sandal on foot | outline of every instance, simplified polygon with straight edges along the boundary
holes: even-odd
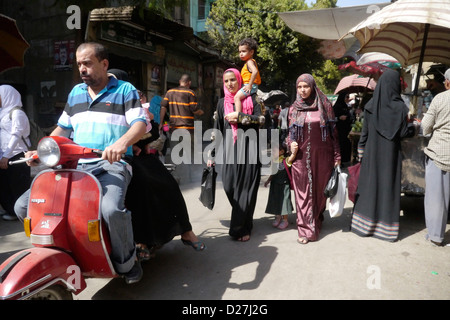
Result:
[[[237,240],[242,242],[246,242],[250,240],[250,235],[247,235],[243,236],[237,239]]]
[[[190,246],[195,249],[194,250],[198,251],[202,251],[207,248],[206,247],[204,243],[200,241],[196,242],[194,242],[187,240],[181,239],[181,240],[185,246],[186,245]]]
[[[282,220],[280,216],[280,219],[276,219],[272,222],[272,226],[275,228],[279,226]]]
[[[430,239],[426,239],[427,241],[431,243],[431,245],[437,247],[441,247],[443,246],[442,242],[437,242]]]
[[[283,230],[287,228],[289,224],[288,221],[284,220],[277,226],[278,229]]]
[[[138,244],[137,246],[136,244],[136,251],[137,257],[139,261],[147,261],[151,259],[153,257],[150,251],[146,246],[142,244]]]
[[[297,241],[299,244],[306,244],[310,241],[308,239],[301,237],[302,238],[298,238]]]

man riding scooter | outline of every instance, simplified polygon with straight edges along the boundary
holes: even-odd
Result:
[[[111,240],[111,259],[116,272],[124,277],[128,284],[138,282],[142,277],[143,272],[136,255],[130,212],[126,210],[124,202],[127,187],[131,179],[131,174],[126,163],[121,160],[123,155],[132,156],[132,145],[140,139],[146,130],[146,120],[144,111],[141,107],[138,92],[130,83],[119,81],[113,77],[108,77],[107,71],[109,64],[107,51],[103,45],[96,43],[84,43],[77,48],[76,57],[80,74],[84,83],[76,85],[69,95],[67,103],[55,129],[50,136],[62,136],[69,137],[73,131],[73,142],[86,147],[103,150],[102,157],[98,159],[88,159],[79,162],[78,168],[90,172],[99,180],[103,190],[102,216],[107,225]],[[15,212],[22,222],[26,216],[29,194],[28,190],[16,201]],[[31,157],[37,151],[29,151],[25,157]],[[28,161],[29,166],[37,165],[32,161]]]

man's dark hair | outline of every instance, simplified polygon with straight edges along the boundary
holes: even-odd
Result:
[[[257,41],[252,38],[245,38],[239,42],[239,46],[248,46],[248,47],[250,50],[254,50],[255,55],[258,47]]]
[[[88,47],[92,47],[94,50],[95,55],[99,62],[100,61],[105,60],[103,59],[109,60],[109,54],[107,48],[103,45],[99,43],[93,42],[85,42],[87,43],[83,43],[77,48],[77,52],[78,51],[82,50]]]
[[[180,79],[180,82],[186,83],[191,81],[191,79],[190,75],[186,74],[183,74]]]

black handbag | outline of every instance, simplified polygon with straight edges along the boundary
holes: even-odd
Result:
[[[203,168],[203,172],[201,182],[201,193],[199,199],[205,207],[211,210],[213,209],[215,201],[216,181],[217,174],[214,166]]]
[[[328,198],[332,198],[336,195],[338,187],[339,173],[340,172],[339,168],[333,168],[330,178],[324,190],[324,195]]]

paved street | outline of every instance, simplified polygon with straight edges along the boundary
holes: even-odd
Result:
[[[157,251],[156,258],[143,264],[145,274],[141,283],[127,286],[122,279],[102,280],[88,279],[88,288],[74,299],[87,300],[124,299],[231,300],[268,300],[329,299],[439,299],[450,300],[450,247],[433,247],[424,240],[425,231],[422,197],[403,197],[400,225],[400,240],[394,243],[385,242],[374,238],[362,238],[348,231],[350,216],[351,202],[347,201],[344,214],[340,217],[331,219],[327,212],[319,241],[301,245],[296,242],[297,234],[294,216],[290,217],[290,227],[283,231],[271,227],[272,216],[264,213],[269,189],[263,186],[266,176],[261,182],[254,222],[254,230],[250,241],[243,243],[231,240],[227,233],[231,209],[222,187],[220,173],[218,179],[216,207],[211,211],[203,207],[199,200],[201,168],[200,164],[191,173],[191,179],[181,180],[181,187],[187,203],[194,231],[205,241],[207,248],[204,252],[196,252],[189,247],[184,246],[178,237]],[[0,220],[0,262],[13,253],[30,245],[19,223]],[[447,225],[446,241],[450,242],[450,225]]]

